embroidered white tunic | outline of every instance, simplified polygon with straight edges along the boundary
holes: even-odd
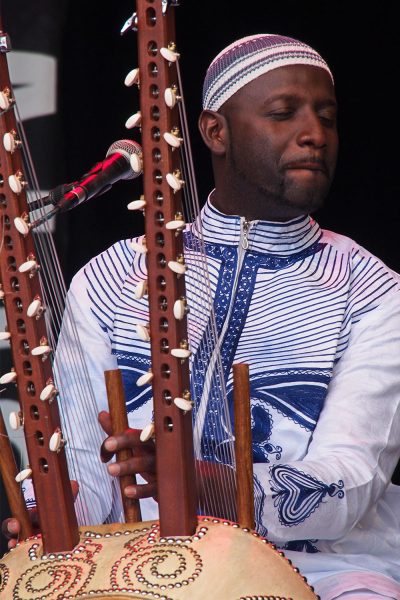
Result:
[[[228,397],[232,394],[231,366],[235,362],[247,362],[250,368],[256,516],[257,530],[280,546],[312,583],[325,576],[346,571],[367,570],[400,580],[400,496],[390,480],[400,453],[400,278],[379,260],[347,237],[323,230],[308,216],[285,223],[245,222],[242,217],[222,215],[208,202],[201,213],[202,235],[209,265],[209,274]],[[135,336],[135,325],[149,322],[147,299],[134,299],[136,283],[146,278],[145,256],[133,251],[128,240],[119,242],[89,262],[74,278],[68,298],[86,356],[98,410],[108,409],[102,371],[119,366],[122,370],[130,425],[141,428],[151,420],[151,388],[136,387],[137,378],[150,368],[149,346]],[[204,421],[196,426],[203,438],[203,450],[207,458],[218,461],[224,438],[211,439],[208,418],[218,397],[211,392],[201,395],[211,358],[206,341],[208,312],[200,312],[199,291],[195,276],[199,228],[196,222],[186,231],[187,293],[191,309],[189,316],[189,335],[194,356],[192,385],[197,403],[204,402]],[[77,438],[74,431],[73,452],[87,474],[80,488],[89,487],[90,508],[84,518],[94,523],[116,518],[113,486],[102,466],[94,467],[98,453],[89,436],[86,423],[82,423]],[[79,421],[79,403],[68,390],[61,400],[70,405]],[[59,378],[67,380],[71,362],[64,354]],[[146,502],[143,518],[155,518],[155,503]],[[66,330],[61,344],[70,343]]]

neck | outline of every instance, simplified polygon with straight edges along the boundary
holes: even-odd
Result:
[[[277,222],[285,222],[307,213],[307,210],[301,210],[296,207],[286,206],[277,199],[273,200],[269,199],[265,194],[255,193],[249,193],[249,189],[241,193],[236,190],[230,190],[225,188],[221,191],[221,187],[216,187],[210,198],[212,205],[221,212],[227,215],[237,215],[245,217],[248,221],[259,220]]]

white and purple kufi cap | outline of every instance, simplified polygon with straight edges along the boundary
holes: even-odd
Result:
[[[242,38],[231,44],[218,54],[207,70],[203,88],[203,108],[216,111],[236,92],[249,82],[270,71],[277,68],[290,65],[308,65],[315,66],[325,69],[329,74],[333,83],[333,76],[325,60],[312,48],[306,44],[295,39],[275,34],[258,34]]]

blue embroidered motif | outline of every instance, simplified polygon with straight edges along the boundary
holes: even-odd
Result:
[[[258,533],[263,536],[267,538],[268,532],[266,527],[262,524],[266,495],[263,488],[256,475],[254,473],[253,477],[254,487],[254,508],[256,528]]]
[[[150,369],[151,363],[150,358],[138,356],[138,355],[126,353],[116,353],[117,361],[118,365],[121,370],[126,401],[126,407],[128,413],[135,411],[152,399],[152,386],[138,387],[136,383],[139,377]]]
[[[253,452],[253,462],[258,463],[260,462],[269,463],[269,455],[274,454],[277,461],[281,458],[282,447],[273,445],[269,441],[272,432],[273,420],[271,415],[264,405],[255,401],[251,409],[251,422],[252,430]]]
[[[337,484],[333,483],[329,485],[319,481],[315,478],[287,465],[275,465],[270,468],[272,480],[270,483],[274,501],[274,505],[278,507],[278,513],[280,522],[286,526],[298,525],[311,515],[319,506],[325,496],[343,498],[345,493],[343,490],[344,484],[340,479]]]
[[[319,551],[317,547],[312,544],[316,543],[319,540],[295,540],[286,543],[282,548],[284,550],[289,550],[301,552],[314,553],[318,553]]]
[[[252,397],[255,395],[266,403],[304,428],[310,431],[314,430],[317,421],[324,402],[331,374],[328,370],[318,370],[312,369],[292,370],[283,369],[261,375],[257,375],[251,383],[252,389]]]

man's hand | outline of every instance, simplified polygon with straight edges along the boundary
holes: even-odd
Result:
[[[123,461],[114,462],[107,466],[109,474],[115,477],[119,476],[140,474],[148,483],[125,486],[124,491],[126,497],[136,499],[151,497],[156,499],[157,489],[157,484],[155,454],[155,445],[152,440],[145,442],[140,441],[140,430],[128,429],[123,433],[113,436],[110,416],[108,412],[103,411],[99,413],[99,422],[105,432],[110,436],[105,439],[101,447],[101,460],[108,463],[120,449],[132,449],[133,457]],[[198,483],[198,495],[202,508],[210,515],[222,518],[227,518],[227,514],[232,513],[232,506],[235,502],[235,478],[234,471],[228,466],[211,462],[201,461],[196,461],[196,469],[199,475],[197,479]]]
[[[103,462],[109,462],[117,452],[124,449],[131,449],[133,454],[132,458],[122,461],[112,462],[107,468],[110,475],[115,477],[140,474],[147,482],[146,484],[127,485],[124,489],[124,493],[128,498],[137,499],[151,497],[156,498],[157,489],[156,476],[155,447],[153,440],[145,442],[140,441],[141,430],[128,429],[123,433],[113,436],[110,416],[108,412],[103,411],[99,413],[99,422],[103,429],[110,437],[106,438],[101,447],[100,455]]]
[[[18,520],[14,518],[7,518],[2,523],[2,533],[7,540],[8,538],[8,549],[14,548],[17,544],[21,528],[20,524]],[[29,510],[29,514],[35,534],[37,531],[37,513],[36,509]],[[36,521],[36,527],[34,522],[34,521]]]
[[[19,537],[21,530],[21,526],[19,521],[15,518],[8,518],[3,521],[1,527],[2,533],[8,541],[8,548],[11,549],[17,545]],[[33,534],[40,533],[37,508],[33,508],[28,511],[33,530]],[[76,498],[79,490],[79,486],[77,482],[72,480],[71,485],[74,501]]]

